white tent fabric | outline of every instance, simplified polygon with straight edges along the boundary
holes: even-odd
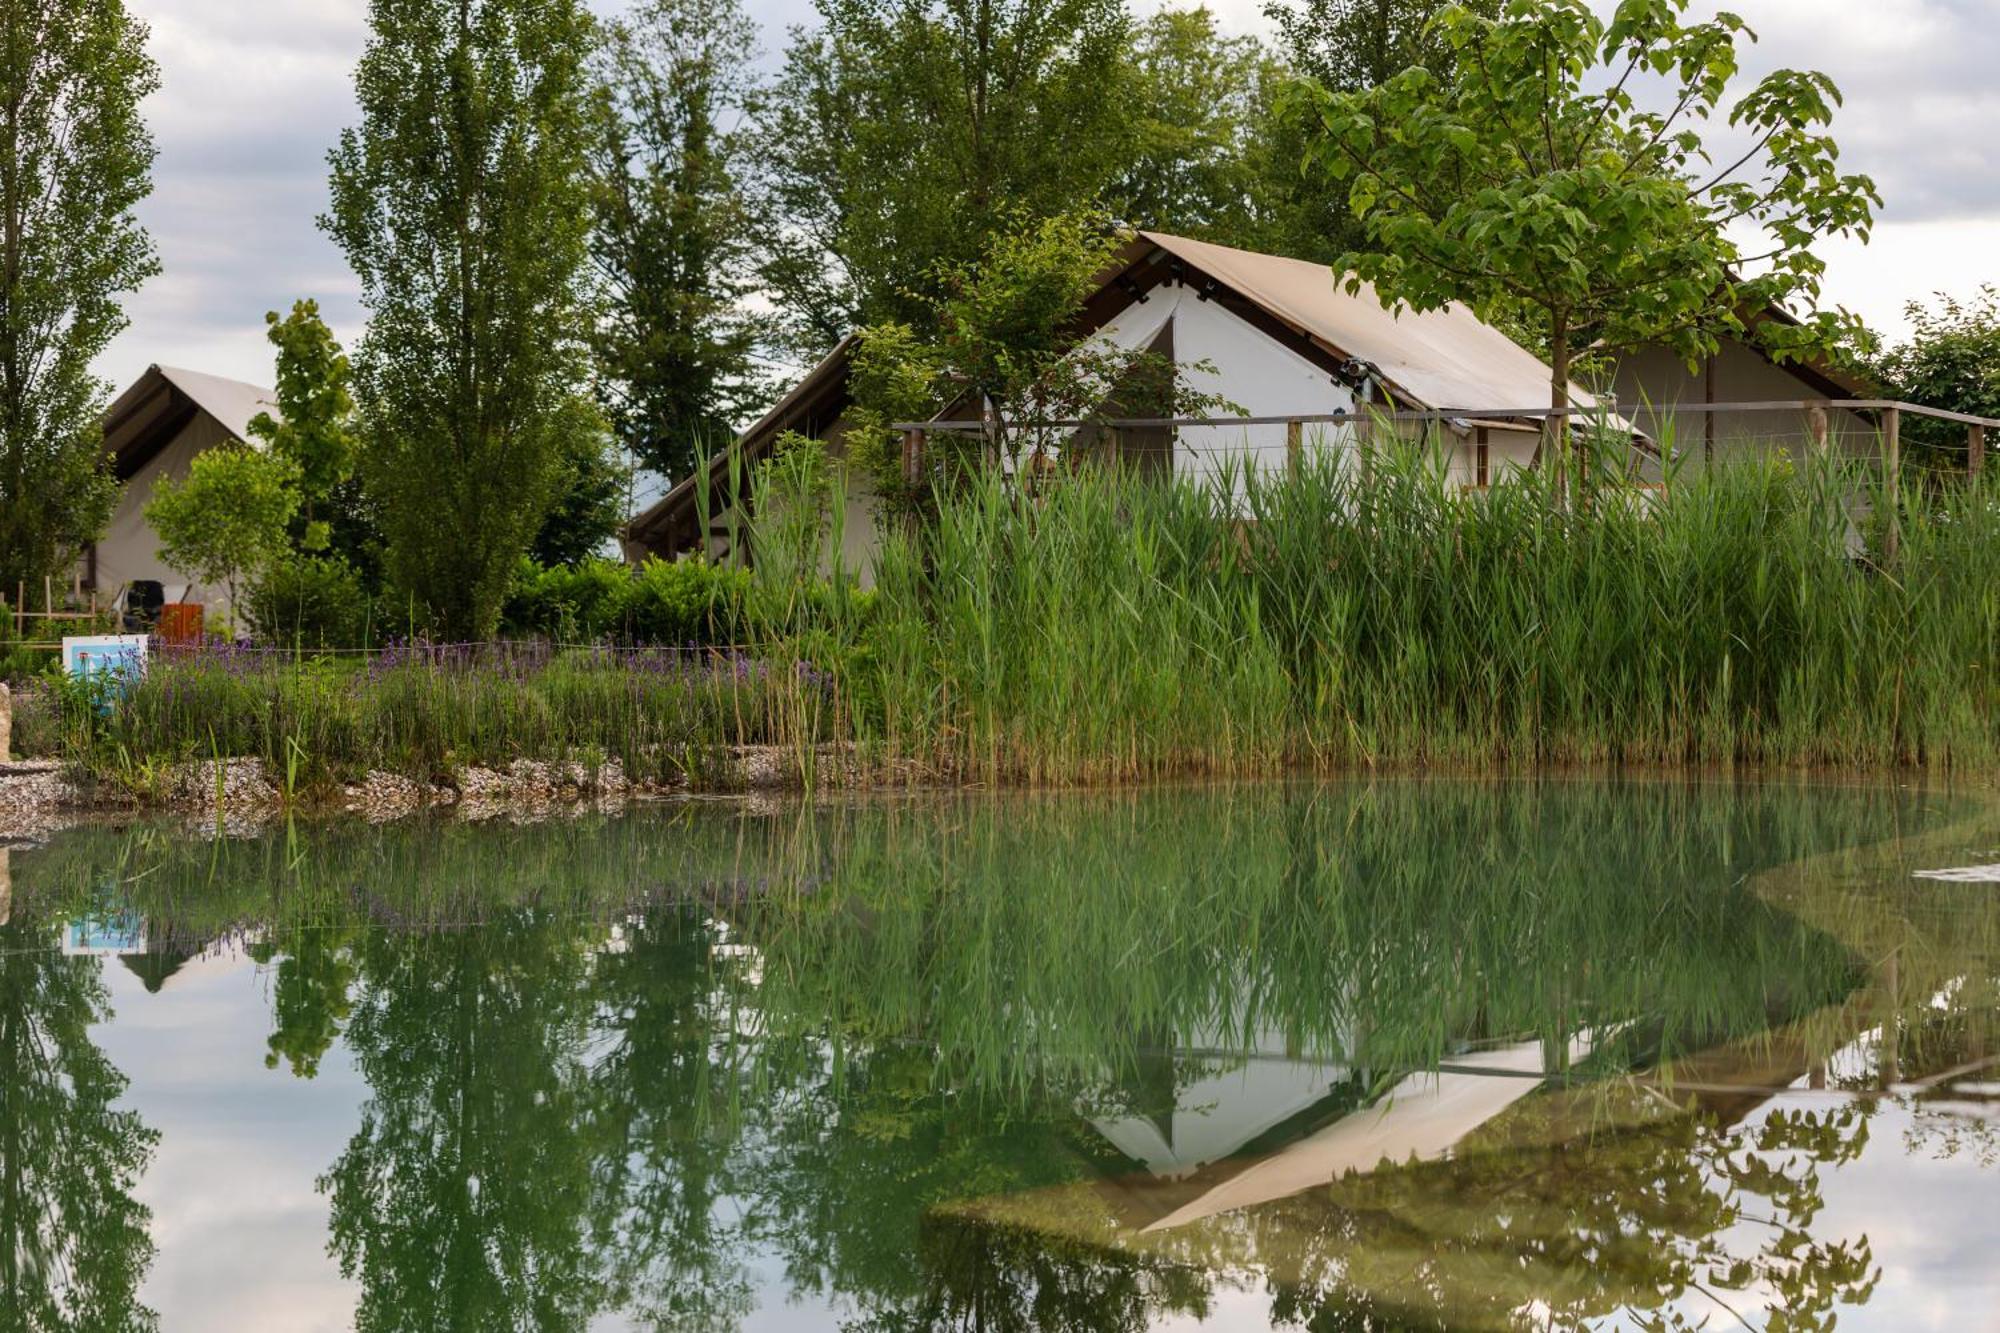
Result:
[[[253,384],[195,371],[161,365],[157,367],[161,375],[171,382],[240,441],[250,442],[249,424],[259,413],[268,412],[276,418],[278,412],[273,391]]]
[[[1539,1087],[1544,1067],[1541,1043],[1530,1042],[1453,1058],[1451,1072],[1417,1072],[1397,1083],[1379,1104],[1352,1113],[1312,1135],[1249,1166],[1187,1204],[1144,1228],[1146,1232],[1168,1230],[1214,1215],[1283,1198],[1329,1183],[1350,1172],[1367,1173],[1383,1162],[1440,1159],[1463,1138]],[[1571,1043],[1571,1060],[1588,1053],[1589,1042],[1581,1037]]]

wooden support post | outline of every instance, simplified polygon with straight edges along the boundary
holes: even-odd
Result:
[[[1475,436],[1475,485],[1483,490],[1490,485],[1490,442],[1488,428],[1478,427]]]
[[[1296,477],[1301,467],[1303,424],[1298,419],[1286,422],[1286,460],[1289,474]]]
[[[914,428],[904,432],[902,455],[902,472],[905,483],[915,487],[922,478],[925,431]]]
[[[1827,451],[1830,433],[1830,422],[1825,406],[1814,402],[1809,406],[1806,414],[1808,434],[1816,452],[1823,454]]]
[[[4,682],[0,682],[0,764],[11,762],[11,744],[12,704],[10,687]]]
[[[1982,475],[1986,450],[1986,427],[1982,425],[1973,425],[1968,428],[1968,452],[1966,470],[1969,479],[1976,480]]]
[[[1704,466],[1712,465],[1714,459],[1716,428],[1716,411],[1710,410],[1704,413]],[[1712,410],[1716,402],[1716,354],[1711,354],[1706,359],[1704,369],[1704,401]]]
[[[1888,520],[1884,537],[1885,556],[1892,561],[1898,555],[1900,540],[1900,410],[1891,406],[1883,411],[1881,426],[1883,441],[1883,498],[1888,507]]]

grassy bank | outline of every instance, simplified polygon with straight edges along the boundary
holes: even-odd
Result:
[[[1865,473],[1826,463],[1803,472],[1767,463],[1718,469],[1648,493],[1607,487],[1564,505],[1541,475],[1519,474],[1477,493],[1447,485],[1414,456],[1379,460],[1367,483],[1331,462],[1307,461],[1296,474],[1230,475],[1212,489],[1085,473],[1050,484],[1029,500],[990,480],[943,499],[927,525],[891,534],[876,561],[874,595],[778,586],[777,559],[759,573],[747,651],[408,649],[366,660],[233,650],[162,659],[122,702],[70,698],[51,746],[85,768],[139,790],[162,762],[218,756],[257,756],[288,790],[311,792],[376,768],[427,779],[519,758],[622,764],[630,777],[703,782],[728,746],[778,745],[808,769],[818,746],[849,743],[886,768],[1003,783],[1103,781],[1368,766],[1680,765],[1991,771],[2000,757],[2000,494],[1961,485],[1899,499],[1892,554],[1888,503]]]
[[[490,645],[462,648],[415,645],[364,657],[309,656],[227,647],[155,655],[144,678],[119,699],[67,691],[54,738],[57,751],[90,777],[142,799],[160,789],[173,765],[213,758],[256,758],[285,796],[309,799],[378,770],[426,781],[449,782],[469,767],[502,767],[519,758],[596,768],[616,762],[629,780],[708,783],[725,748],[740,743],[788,744],[801,726],[810,732],[829,696],[822,681],[735,652],[589,649],[557,651],[538,645]]]

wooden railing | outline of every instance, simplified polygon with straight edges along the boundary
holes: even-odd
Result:
[[[1809,434],[1823,448],[1832,433],[1828,412],[1837,410],[1875,414],[1885,465],[1893,471],[1900,464],[1901,424],[1905,417],[1927,418],[1967,427],[1967,473],[1976,475],[1983,470],[1988,429],[2000,429],[2000,420],[1888,399],[1826,399],[1656,405],[1644,404],[1624,410],[1610,398],[1591,406],[1554,407],[1478,407],[1393,411],[1366,408],[1321,414],[1039,420],[1014,424],[1013,429],[1076,430],[1092,427],[1109,431],[1269,425],[1287,426],[1287,448],[1296,453],[1304,426],[1315,425],[1358,428],[1401,423],[1467,423],[1505,420],[1531,422],[1580,418],[1630,428],[1625,412],[1636,411],[1654,419],[1725,414],[1793,413],[1804,416]],[[987,420],[897,422],[893,427],[903,433],[902,463],[906,480],[914,481],[921,475],[926,441],[931,434],[987,435],[995,427]]]

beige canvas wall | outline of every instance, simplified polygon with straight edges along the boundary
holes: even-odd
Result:
[[[169,602],[189,600],[188,576],[169,568],[160,557],[158,537],[144,519],[143,509],[161,478],[184,479],[195,456],[204,450],[235,439],[207,413],[197,412],[191,422],[125,485],[104,538],[97,544],[96,581],[102,601],[117,598],[133,580],[159,580]],[[212,626],[220,624],[231,612],[225,588],[194,586],[192,599],[206,606],[205,618]]]

